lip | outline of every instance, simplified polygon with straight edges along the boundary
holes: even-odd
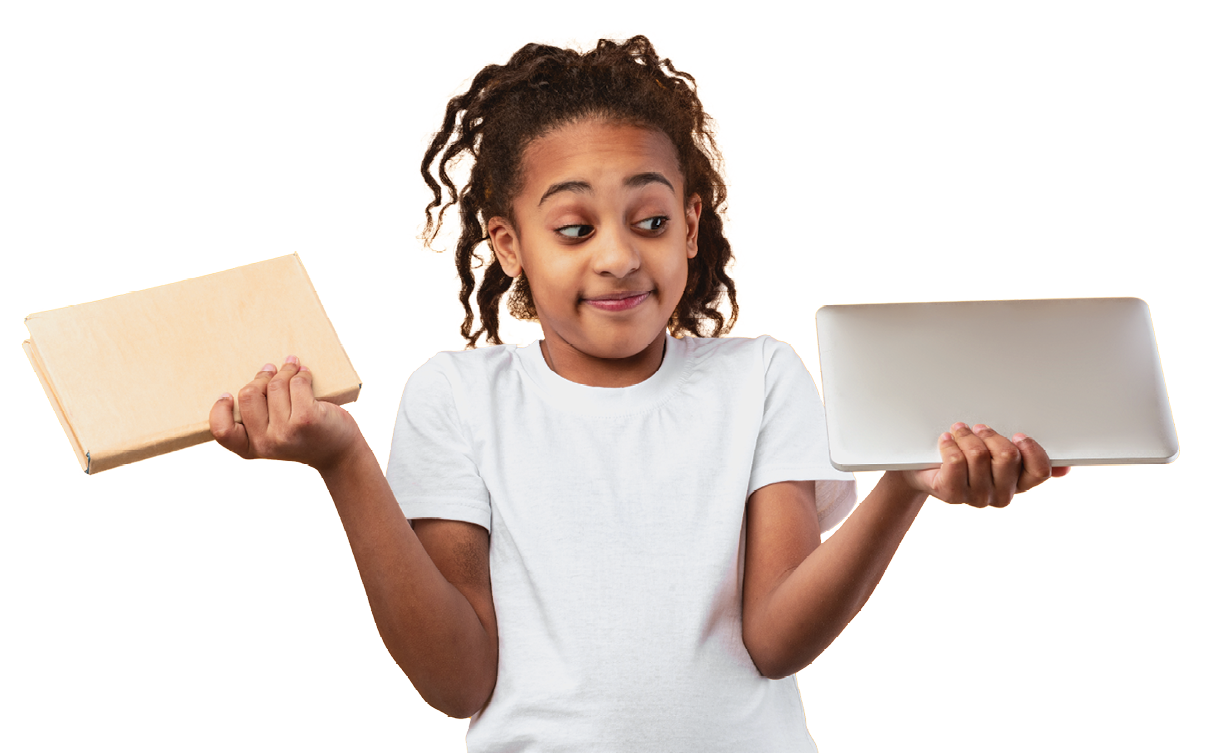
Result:
[[[584,298],[582,302],[600,310],[614,312],[629,310],[638,307],[651,296],[651,291],[623,291],[590,298]]]

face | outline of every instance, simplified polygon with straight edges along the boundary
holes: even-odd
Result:
[[[588,120],[563,127],[531,143],[522,159],[523,186],[513,201],[514,219],[494,218],[487,225],[494,251],[505,272],[514,277],[522,270],[527,276],[552,367],[565,378],[609,387],[643,380],[659,367],[667,324],[685,289],[688,260],[696,256],[700,197],[686,197],[674,146],[664,134],[627,125]]]

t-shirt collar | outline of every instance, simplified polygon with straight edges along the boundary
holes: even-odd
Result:
[[[543,357],[539,340],[518,348],[516,361],[526,378],[545,400],[562,409],[587,415],[626,415],[646,411],[666,401],[683,379],[686,356],[685,342],[668,333],[666,337],[664,355],[659,369],[645,380],[637,384],[621,388],[592,387],[567,380],[551,370]]]

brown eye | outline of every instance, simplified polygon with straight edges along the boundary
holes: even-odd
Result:
[[[658,232],[664,229],[669,221],[669,218],[665,216],[656,216],[644,220],[636,224],[635,226],[647,232]]]
[[[565,225],[556,230],[561,235],[568,238],[582,238],[590,235],[593,229],[591,225]]]

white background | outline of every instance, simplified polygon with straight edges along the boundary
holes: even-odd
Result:
[[[793,344],[816,374],[813,311],[828,302],[1138,295],[1150,303],[1183,451],[1175,465],[1081,469],[996,511],[927,505],[868,607],[800,680],[811,730],[825,753],[918,749],[942,751],[1196,750],[1209,745],[1214,673],[1212,432],[1212,260],[1217,242],[1217,22],[1207,2],[1032,2],[1008,4],[942,2],[814,4],[799,17],[755,1],[709,16],[703,3],[428,4],[426,10],[395,3],[6,3],[0,14],[0,355],[5,414],[0,450],[0,747],[9,750],[463,750],[464,721],[449,720],[422,702],[380,644],[340,525],[320,480],[306,467],[237,460],[212,444],[85,477],[20,348],[24,316],[298,251],[365,385],[352,411],[384,463],[401,385],[433,352],[462,346],[452,259],[422,250],[417,238],[427,197],[416,167],[447,102],[476,71],[531,40],[586,47],[598,38],[648,33],[662,54],[696,76],[724,149],[742,315],[735,335],[770,333]],[[985,363],[942,363],[944,380],[986,379]],[[506,337],[530,341],[536,331],[518,325]]]

